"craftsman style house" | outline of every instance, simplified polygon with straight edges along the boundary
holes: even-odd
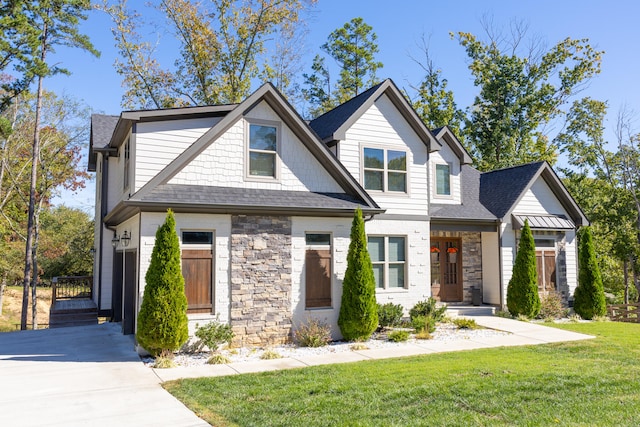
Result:
[[[273,86],[265,84],[240,104],[124,112],[119,116],[93,115],[91,125],[89,171],[96,171],[95,300],[102,313],[122,322],[124,333],[133,333],[157,228],[164,220],[168,207],[175,212],[191,326],[216,318],[230,323],[244,345],[274,343],[286,340],[294,327],[310,316],[327,321],[339,338],[337,323],[353,211],[360,206],[365,217],[368,243],[376,280],[378,301],[400,303],[407,309],[430,296],[446,302],[471,302],[474,297],[488,304],[504,306],[520,229],[527,218],[536,238],[540,292],[557,291],[568,301],[576,286],[576,229],[588,221],[548,164],[541,162],[481,174],[471,166],[471,158],[448,128],[428,130],[391,80],[387,80],[307,124]]]

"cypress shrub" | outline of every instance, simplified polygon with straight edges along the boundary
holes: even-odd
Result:
[[[375,281],[372,265],[368,251],[364,223],[361,211],[359,207],[355,212],[350,235],[351,239],[347,259],[347,268],[343,282],[343,289],[338,324],[345,340],[367,340],[378,326],[377,304],[375,294]]]
[[[538,292],[535,247],[534,239],[527,220],[526,221],[522,230],[512,276],[509,282],[507,290],[507,307],[510,313],[514,316],[523,315],[533,319],[540,311],[541,304]]]
[[[594,248],[592,235],[590,227],[584,227],[580,234],[579,245],[579,268],[578,285],[574,294],[574,311],[584,319],[592,319],[596,316],[602,316],[606,315],[606,302],[601,273],[598,266]]]
[[[136,337],[139,344],[154,356],[179,349],[188,339],[187,301],[184,289],[184,279],[181,272],[179,240],[175,228],[175,219],[172,211],[168,210],[165,222],[156,232],[155,244],[151,256],[151,262],[145,277],[146,284],[137,323],[137,332]]]

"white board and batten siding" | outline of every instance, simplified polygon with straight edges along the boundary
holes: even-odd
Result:
[[[461,170],[460,159],[444,140],[442,140],[442,148],[438,151],[430,153],[429,166],[429,175],[431,203],[442,204],[462,204],[462,199],[461,178],[460,174]],[[450,165],[450,195],[437,195],[436,186],[436,164],[446,165]]]
[[[172,120],[138,123],[136,127],[135,144],[135,164],[135,189],[131,193],[137,191],[156,175],[213,126],[222,119],[218,117],[207,118]]]
[[[428,211],[427,171],[428,149],[387,96],[383,95],[347,130],[345,140],[339,142],[339,159],[350,173],[364,186],[362,163],[364,147],[389,149],[407,152],[408,193],[383,192],[369,190],[368,192],[381,207],[387,210],[386,214],[421,215],[427,215]]]
[[[343,281],[347,266],[347,255],[350,242],[351,218],[330,218],[292,217],[292,230],[291,234],[292,254],[292,287],[291,310],[294,328],[306,323],[309,317],[331,325],[332,339],[341,339],[340,330],[337,323],[342,294]],[[331,277],[331,298],[332,306],[328,308],[320,308],[306,309],[305,305],[306,297],[306,271],[305,267],[306,245],[306,233],[322,233],[331,235],[332,266]]]
[[[269,106],[263,101],[247,113],[246,117],[239,120],[168,182],[172,184],[200,185],[273,190],[297,191],[333,192],[340,193],[345,192],[306,147]],[[251,120],[259,120],[279,125],[279,165],[278,180],[248,179],[246,175],[247,138],[245,134],[248,130]]]

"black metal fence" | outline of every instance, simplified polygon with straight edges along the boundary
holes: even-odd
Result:
[[[62,276],[52,278],[52,304],[57,300],[80,299],[92,299],[93,280],[93,276]]]

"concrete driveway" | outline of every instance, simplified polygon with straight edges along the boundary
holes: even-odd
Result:
[[[160,380],[152,370],[143,365],[134,350],[132,337],[121,335],[120,325],[107,323],[101,325],[8,333],[0,333],[0,426],[174,426],[209,426],[160,386]]]

